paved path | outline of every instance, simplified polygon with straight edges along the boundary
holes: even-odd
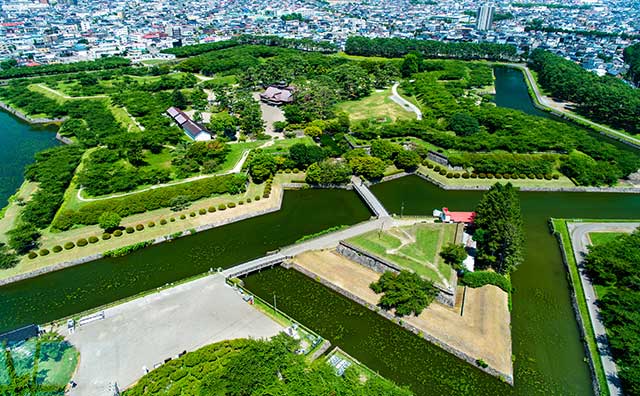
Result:
[[[597,298],[593,285],[584,268],[583,259],[588,252],[587,246],[591,244],[589,237],[589,233],[596,232],[630,232],[640,226],[640,223],[567,223],[572,245],[580,276],[580,280],[583,288],[594,334],[597,342],[598,350],[607,379],[607,383],[609,390],[611,396],[623,395],[620,387],[617,368],[610,351],[605,328],[600,316],[598,308],[596,304]]]
[[[418,120],[422,120],[422,113],[420,109],[412,103],[400,96],[397,90],[399,84],[397,81],[392,87],[392,95],[390,98],[395,102],[407,110],[415,113]]]
[[[567,117],[576,120],[586,123],[592,126],[608,135],[612,135],[616,139],[620,138],[624,141],[630,142],[640,146],[640,139],[634,137],[611,128],[605,125],[597,123],[579,115],[569,112],[562,108],[558,107],[556,103],[547,97],[542,95],[536,82],[530,70],[526,65],[520,64],[506,64],[509,66],[517,68],[523,71],[531,86],[538,102],[543,106],[548,108],[554,112],[558,112]]]
[[[381,218],[385,218],[390,217],[388,212],[377,198],[369,189],[363,182],[360,178],[356,176],[352,176],[351,179],[352,184],[355,190],[364,200],[377,217]]]
[[[224,340],[249,337],[260,338],[273,336],[283,330],[281,326],[257,310],[248,305],[237,292],[225,284],[223,275],[215,274],[110,308],[105,311],[105,318],[79,327],[67,338],[81,353],[79,368],[72,379],[79,385],[68,394],[75,396],[113,396],[108,390],[116,381],[120,390],[137,381],[144,373],[143,367],[151,369],[157,364],[184,351],[192,351],[202,346]]]

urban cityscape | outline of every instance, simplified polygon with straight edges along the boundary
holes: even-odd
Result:
[[[155,1],[3,0],[0,18],[0,58],[15,59],[21,64],[29,65],[88,60],[110,55],[124,55],[133,59],[158,56],[159,51],[176,46],[224,40],[239,34],[275,35],[287,38],[308,38],[318,41],[329,41],[342,46],[349,36],[416,38],[456,42],[489,42],[515,45],[521,52],[543,48],[578,62],[586,68],[600,74],[620,75],[626,71],[621,52],[638,36],[640,29],[640,5],[624,0],[599,1],[581,0],[529,3],[503,0],[494,2],[472,0],[454,1],[403,0],[391,2],[382,0],[354,1],[286,0],[276,4],[262,0],[177,1],[173,2]]]

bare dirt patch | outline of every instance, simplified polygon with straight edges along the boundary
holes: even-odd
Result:
[[[513,377],[510,319],[507,293],[494,286],[485,286],[477,289],[467,288],[463,306],[459,303],[454,309],[434,302],[417,317],[406,317],[402,319],[446,344],[472,357],[483,360],[491,367],[509,376]],[[380,297],[369,288],[369,284],[378,280],[380,274],[347,259],[333,251],[311,251],[299,255],[293,258],[293,262],[320,277],[359,297],[372,304],[377,304]]]

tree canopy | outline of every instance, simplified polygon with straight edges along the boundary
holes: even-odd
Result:
[[[412,314],[418,316],[434,300],[438,293],[432,282],[421,278],[418,274],[408,271],[402,271],[398,274],[388,271],[381,276],[377,282],[371,283],[370,288],[375,292],[379,294],[384,293],[377,305],[387,310],[394,309],[397,316],[407,316]]]
[[[504,184],[496,183],[483,196],[476,209],[474,238],[477,242],[477,248],[476,265],[480,268],[492,268],[500,274],[507,274],[513,271],[524,259],[523,247],[524,243],[524,236],[522,218],[517,190],[511,183]]]

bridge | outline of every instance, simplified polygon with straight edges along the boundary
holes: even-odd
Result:
[[[386,218],[390,217],[388,212],[377,198],[369,189],[360,178],[356,176],[352,176],[351,181],[354,188],[357,193],[362,197],[365,202],[371,209],[378,218]]]
[[[281,264],[285,259],[289,258],[288,256],[278,253],[262,257],[227,269],[221,272],[225,278],[231,278],[244,276],[256,271],[258,271],[264,268],[271,267]]]

